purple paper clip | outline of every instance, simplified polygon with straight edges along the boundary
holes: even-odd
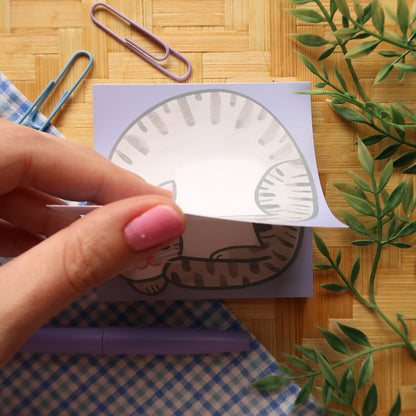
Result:
[[[112,7],[102,2],[98,2],[93,5],[90,12],[90,16],[94,23],[111,36],[131,50],[157,69],[171,78],[177,81],[184,81],[190,76],[192,68],[189,60],[160,39],[147,30]],[[139,45],[131,39],[127,37],[124,39],[111,30],[95,18],[95,10],[99,7],[105,8],[126,22],[140,33],[148,37],[162,48],[165,52],[161,58],[156,56]],[[171,53],[186,64],[188,69],[187,73],[181,77],[177,76],[166,69],[158,63],[166,60]]]

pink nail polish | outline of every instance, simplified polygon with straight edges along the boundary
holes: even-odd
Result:
[[[184,226],[182,221],[178,215],[169,207],[164,205],[160,205],[150,209],[140,216],[133,219],[124,229],[124,233],[127,243],[135,250],[143,250],[157,245],[180,235],[184,230]]]

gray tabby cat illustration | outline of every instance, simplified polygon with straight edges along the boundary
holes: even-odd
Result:
[[[187,242],[185,236],[122,275],[136,291],[149,295],[157,295],[170,284],[199,289],[243,288],[267,281],[280,275],[295,260],[304,234],[301,227],[269,224],[300,223],[315,216],[318,210],[315,187],[308,167],[297,145],[287,130],[275,116],[259,103],[247,96],[231,90],[205,89],[170,98],[153,107],[135,119],[124,131],[112,149],[110,159],[118,165],[133,171],[146,178],[148,182],[170,189],[179,205],[187,207],[187,213],[230,220],[244,221],[248,216],[257,223],[249,223],[256,242],[221,243],[211,252],[189,254],[190,248],[195,249],[195,241]],[[219,235],[225,232],[217,219],[215,226]],[[204,236],[200,235],[202,246]]]
[[[207,289],[235,289],[247,287],[265,282],[278,276],[286,270],[295,259],[302,242],[303,228],[290,226],[274,226],[266,224],[252,224],[258,241],[257,245],[226,247],[214,252],[207,258],[201,258],[183,255],[183,242],[182,237],[160,251],[154,256],[150,256],[141,263],[121,275],[137,291],[146,295],[157,295],[163,291],[169,283],[186,288]]]

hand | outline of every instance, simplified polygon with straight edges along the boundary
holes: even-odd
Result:
[[[145,258],[179,236],[184,231],[184,215],[173,202],[168,192],[148,184],[141,178],[116,166],[89,148],[61,139],[0,119],[0,257],[18,256],[0,268],[0,367],[12,357],[29,336],[60,310],[94,287]],[[79,219],[47,208],[47,204],[61,203],[58,198],[93,202],[104,206]]]

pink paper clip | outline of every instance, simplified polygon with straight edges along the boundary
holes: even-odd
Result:
[[[93,5],[90,12],[90,16],[94,23],[107,33],[157,69],[171,78],[177,81],[184,81],[190,76],[192,68],[189,60],[160,39],[147,30],[112,7],[102,2],[98,2]],[[100,7],[105,8],[129,24],[134,29],[149,38],[162,48],[165,52],[162,57],[158,57],[139,45],[131,39],[127,37],[124,39],[111,30],[95,18],[95,10]],[[180,77],[167,70],[158,63],[166,60],[171,55],[186,63],[188,69],[186,74]]]

